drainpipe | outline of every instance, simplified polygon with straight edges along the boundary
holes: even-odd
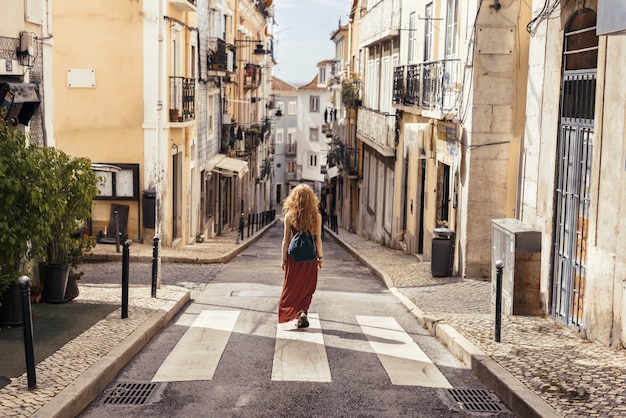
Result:
[[[156,191],[155,208],[155,235],[159,238],[157,241],[157,288],[161,288],[161,248],[163,240],[161,236],[162,232],[162,199],[163,187],[162,183],[163,179],[161,167],[161,151],[163,116],[163,92],[164,62],[164,32],[165,22],[163,17],[165,8],[165,0],[158,0],[158,35],[157,39],[158,43],[158,50],[157,57],[158,61],[157,72],[157,93],[156,116],[156,145],[154,178],[154,182]]]

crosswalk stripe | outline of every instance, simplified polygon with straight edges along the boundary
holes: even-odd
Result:
[[[277,324],[276,340],[271,381],[278,381],[331,382],[331,375],[322,332],[318,314],[309,314],[308,319],[310,324],[309,328],[303,329],[296,328],[293,321],[288,323]]]
[[[151,382],[211,380],[239,316],[240,311],[215,311],[205,310],[200,313],[191,326],[185,333],[168,356],[155,375]]]
[[[394,385],[448,388],[452,387],[445,377],[393,317],[357,316],[358,321],[372,348],[378,357]]]

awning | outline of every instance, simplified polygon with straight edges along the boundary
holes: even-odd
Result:
[[[0,83],[0,119],[9,120],[14,117],[20,124],[27,125],[41,102],[39,94],[39,90],[37,85],[32,83]]]
[[[212,158],[207,164],[207,169],[214,171],[227,176],[231,176],[237,174],[239,178],[242,178],[244,174],[248,172],[248,165],[247,161],[242,160],[233,158],[230,158],[220,154]]]

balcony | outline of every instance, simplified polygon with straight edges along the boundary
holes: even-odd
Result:
[[[423,116],[441,119],[450,115],[458,116],[458,107],[460,103],[462,88],[462,75],[460,71],[460,60],[456,59],[443,60],[426,62],[419,64],[396,67],[394,71],[394,83],[393,100],[394,104],[400,104],[405,106],[421,108]]]
[[[359,148],[354,148],[349,147],[344,149],[343,158],[343,169],[347,176],[351,177],[358,176],[358,164]]]
[[[377,111],[362,107],[358,108],[357,136],[365,143],[375,149],[384,156],[391,157],[395,155],[396,123],[395,115],[391,114],[381,113]]]
[[[343,143],[339,142],[333,142],[330,146],[330,150],[327,155],[328,167],[336,167],[342,170],[345,175],[353,178],[358,175],[358,164],[359,148],[345,147]]]
[[[285,173],[285,177],[287,181],[293,181],[297,180],[297,173],[293,171],[289,171]]]
[[[400,0],[382,0],[369,9],[361,20],[360,28],[361,34],[361,46],[366,46],[376,42],[380,42],[390,38],[399,36],[400,21],[401,13]]]
[[[197,0],[169,0],[170,5],[171,5],[179,10],[183,11],[196,12],[197,10]]]
[[[217,38],[209,38],[208,43],[208,52],[207,57],[208,71],[234,72],[233,64],[234,60],[234,55],[232,50],[223,39]]]
[[[295,156],[297,153],[297,143],[288,143],[286,144],[285,145],[285,155],[290,156]]]
[[[195,119],[195,79],[183,77],[170,77],[170,97],[169,122],[185,122]]]

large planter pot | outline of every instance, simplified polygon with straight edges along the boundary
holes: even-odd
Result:
[[[20,286],[17,283],[13,284],[0,295],[0,325],[7,326],[12,326],[21,325],[23,321],[22,318],[21,293]]]
[[[49,303],[62,303],[67,302],[65,295],[68,281],[69,269],[69,264],[51,264],[43,263],[39,265],[40,280],[43,286],[41,301]]]

